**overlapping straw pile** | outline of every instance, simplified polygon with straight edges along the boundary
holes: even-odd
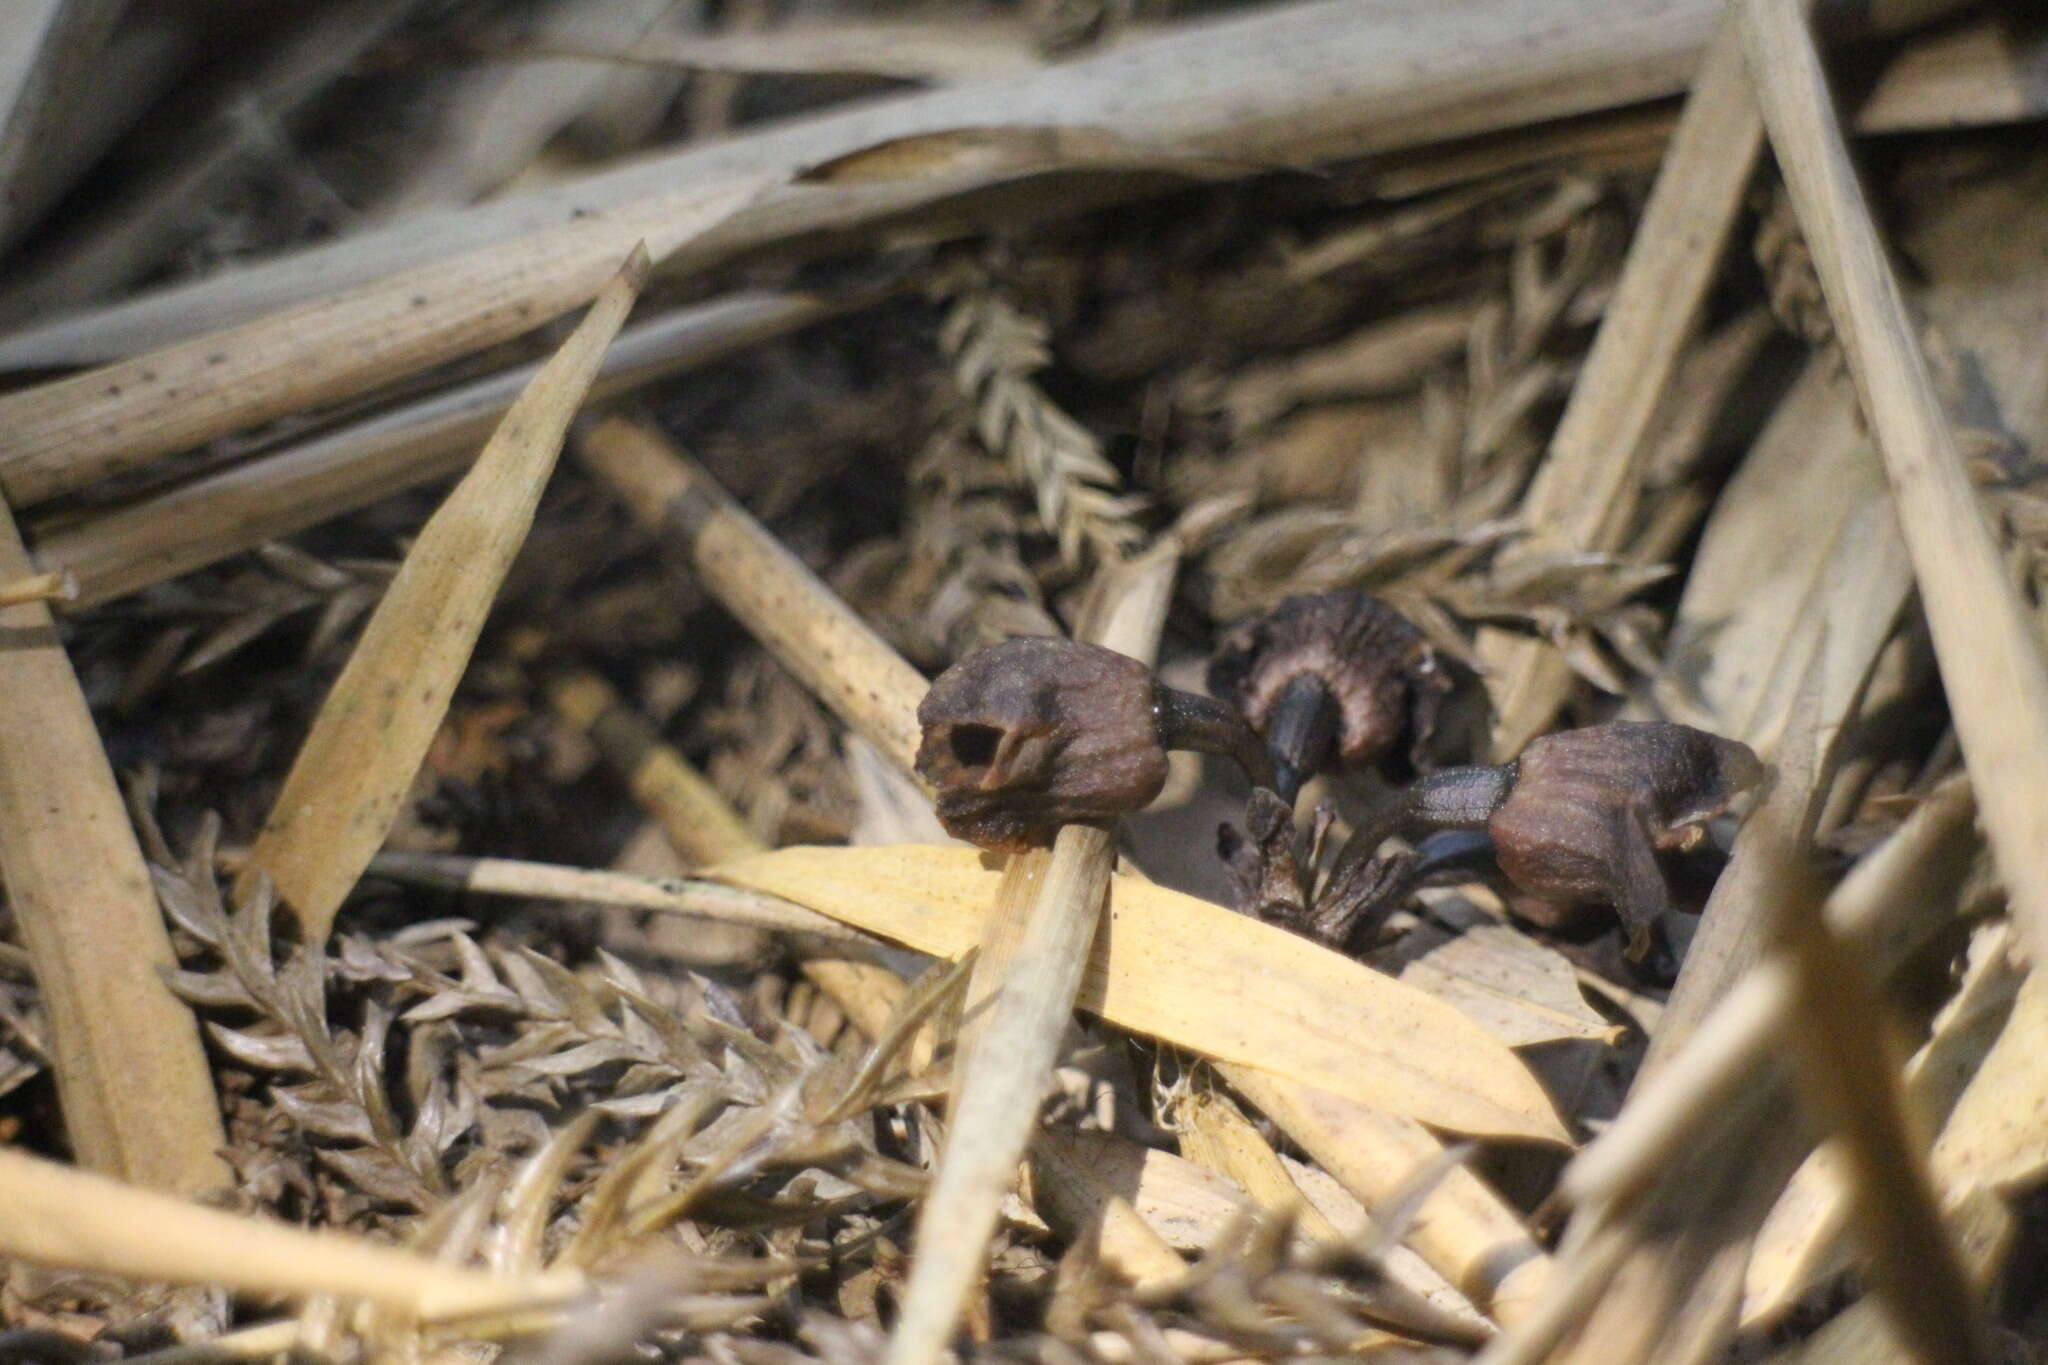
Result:
[[[2019,3],[1655,0],[1034,0],[1020,5],[504,0],[17,0],[0,29],[0,1314],[6,1359],[683,1360],[769,1365],[991,1361],[1986,1362],[2042,1349],[2048,1021],[2048,606],[2048,24]],[[983,645],[1067,634],[1129,653],[1192,689],[1223,626],[1298,593],[1357,588],[1405,614],[1458,677],[1443,736],[1464,762],[1509,760],[1536,736],[1613,717],[1675,719],[1750,744],[1771,779],[1713,838],[1729,851],[1669,984],[1628,960],[1611,921],[1546,929],[1483,878],[1421,891],[1363,961],[1236,911],[1216,831],[1245,821],[1246,789],[1219,766],[1180,760],[1152,809],[1003,858],[946,842],[912,765],[926,680]],[[1391,793],[1369,776],[1318,781],[1300,807],[1329,845]]]

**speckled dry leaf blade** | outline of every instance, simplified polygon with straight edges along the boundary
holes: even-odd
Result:
[[[1632,0],[1443,0],[1440,22],[1420,23],[1408,9],[1320,0],[1188,26],[1009,78],[832,110],[450,211],[426,214],[192,284],[175,286],[0,339],[0,368],[89,363],[189,336],[197,325],[224,325],[589,214],[612,214],[681,185],[714,185],[742,175],[789,173],[885,139],[996,122],[1105,126],[1130,136],[1175,137],[1215,155],[1304,161],[1354,156],[1538,122],[1676,92],[1686,84],[1718,5],[1717,0],[1680,0],[1650,9]]]
[[[442,718],[502,580],[525,536],[572,419],[648,271],[646,251],[637,248],[625,268],[601,294],[588,315],[511,408],[473,467],[424,526],[321,709],[250,856],[317,938],[387,834]]]
[[[508,1278],[440,1264],[407,1252],[197,1205],[10,1151],[0,1151],[0,1253],[31,1263],[153,1282],[223,1286],[248,1293],[359,1298],[431,1320],[558,1301],[581,1290],[583,1277],[573,1272]]]
[[[1113,881],[1111,909],[1082,983],[1081,1006],[1122,1027],[1159,1037],[1196,1052],[1244,1064],[1439,1127],[1474,1134],[1562,1141],[1567,1137],[1549,1098],[1512,1052],[1446,1003],[1286,932],[1159,886],[1121,877]],[[778,895],[934,955],[956,957],[974,945],[1000,877],[972,850],[909,846],[878,849],[793,848],[717,868],[718,878]]]
[[[730,214],[758,190],[759,181],[736,188],[671,193],[629,214],[585,220],[485,249],[93,370],[0,397],[0,423],[11,434],[0,460],[0,484],[16,506],[34,503],[255,423],[333,403],[531,330],[592,297],[638,240],[658,259]]]

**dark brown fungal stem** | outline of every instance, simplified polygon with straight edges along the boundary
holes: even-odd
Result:
[[[1377,763],[1399,777],[1423,765],[1423,750],[1450,685],[1433,648],[1417,629],[1386,604],[1356,589],[1288,597],[1270,611],[1234,625],[1219,644],[1209,670],[1209,691],[1237,707],[1263,737],[1274,762],[1279,795],[1291,802],[1306,779],[1334,768]]]
[[[1255,784],[1271,785],[1272,772],[1255,735],[1229,706],[1164,686],[1144,664],[1112,650],[1066,640],[1034,637],[1009,640],[967,656],[935,680],[917,711],[923,733],[915,767],[936,789],[935,811],[949,833],[985,848],[1012,851],[1043,845],[1064,823],[1100,824],[1143,807],[1156,797],[1167,779],[1167,751],[1181,747],[1235,759]]]
[[[1190,750],[1232,759],[1256,788],[1272,789],[1277,779],[1268,752],[1235,708],[1214,699],[1155,683],[1155,706],[1161,742],[1167,750]]]
[[[1348,843],[1306,926],[1314,935],[1339,946],[1374,935],[1396,904],[1435,868],[1412,852],[1379,857],[1380,844],[1395,836],[1414,842],[1443,830],[1484,831],[1503,879],[1522,895],[1563,907],[1601,905],[1615,911],[1627,932],[1630,960],[1643,963],[1655,947],[1654,927],[1673,902],[1661,856],[1694,849],[1704,837],[1704,823],[1727,810],[1734,797],[1760,783],[1764,768],[1748,746],[1688,727],[1669,723],[1617,722],[1538,738],[1512,764],[1445,769],[1414,782]]]

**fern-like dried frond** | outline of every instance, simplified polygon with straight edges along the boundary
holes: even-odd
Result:
[[[1051,364],[1047,327],[1012,304],[985,276],[962,285],[954,295],[940,338],[959,390],[973,406],[976,433],[987,450],[1000,455],[1034,494],[1042,526],[1057,539],[1062,560],[1071,566],[1081,563],[1084,546],[1103,558],[1122,558],[1136,549],[1144,535],[1131,519],[1142,501],[1121,491],[1121,478],[1093,435],[1051,400],[1033,377]]]

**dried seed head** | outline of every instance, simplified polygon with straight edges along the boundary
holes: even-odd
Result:
[[[1421,766],[1421,750],[1434,728],[1438,709],[1451,684],[1430,644],[1416,628],[1386,604],[1360,591],[1345,590],[1289,597],[1267,613],[1236,624],[1221,640],[1209,669],[1209,691],[1236,706],[1268,741],[1285,783],[1291,767],[1303,778],[1332,763],[1348,767],[1397,758],[1396,767]]]
[[[1660,854],[1692,850],[1704,837],[1703,825],[1764,778],[1764,768],[1748,746],[1679,724],[1617,722],[1539,737],[1513,764],[1443,769],[1411,784],[1352,838],[1329,879],[1328,906],[1319,905],[1309,924],[1324,938],[1340,942],[1385,920],[1422,866],[1409,855],[1378,856],[1379,845],[1392,836],[1416,842],[1440,830],[1484,831],[1500,872],[1521,896],[1546,903],[1555,917],[1576,906],[1606,906],[1618,914],[1629,934],[1631,957],[1641,963],[1655,947],[1654,927],[1673,901]]]
[[[1503,875],[1529,895],[1566,904],[1605,904],[1615,909],[1630,932],[1632,955],[1639,958],[1650,949],[1650,923],[1669,905],[1670,893],[1656,854],[1695,848],[1704,836],[1704,823],[1727,810],[1736,797],[1762,781],[1764,766],[1746,745],[1679,724],[1617,722],[1544,736],[1532,742],[1517,761],[1514,787],[1487,825]]]
[[[917,712],[924,732],[915,766],[937,791],[936,810],[947,832],[985,848],[1013,851],[1044,844],[1062,824],[1103,822],[1149,805],[1165,784],[1169,748],[1190,748],[1237,757],[1257,781],[1271,779],[1256,739],[1240,718],[1223,705],[1160,685],[1146,665],[1112,650],[1060,639],[1020,637],[971,654],[936,679]]]

